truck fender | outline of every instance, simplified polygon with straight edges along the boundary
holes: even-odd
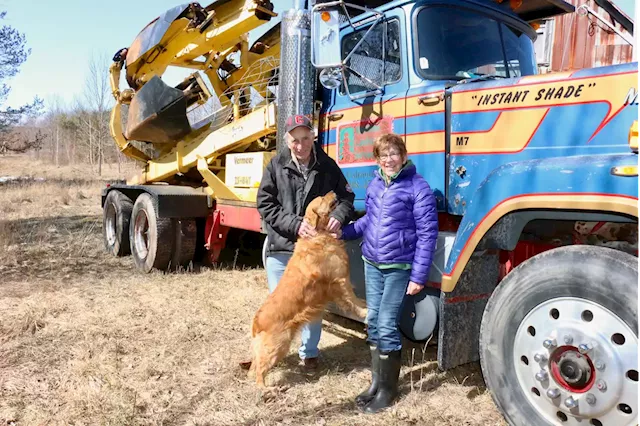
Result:
[[[202,188],[194,188],[185,186],[169,185],[138,185],[113,184],[102,190],[102,198],[101,202],[103,207],[107,195],[112,190],[116,189],[122,192],[134,202],[140,194],[147,193],[152,196],[158,217],[171,218],[204,218],[210,213],[211,201],[210,197],[206,194]]]
[[[460,224],[442,279],[442,292],[452,292],[473,253],[482,247],[481,241],[502,218],[501,230],[497,228],[493,231],[493,239],[498,230],[507,235],[503,240],[505,250],[513,248],[517,242],[517,237],[527,221],[540,217],[549,218],[548,212],[562,213],[574,211],[604,215],[615,215],[637,221],[638,176],[620,176],[612,174],[615,167],[637,166],[637,156],[630,153],[615,155],[591,155],[530,160],[505,164],[493,170],[478,187],[470,201],[465,215]],[[539,211],[539,213],[517,216],[509,216],[512,212]]]

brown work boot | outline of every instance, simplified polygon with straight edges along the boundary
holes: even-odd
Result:
[[[318,358],[307,358],[303,360],[305,370],[316,370],[318,367]]]

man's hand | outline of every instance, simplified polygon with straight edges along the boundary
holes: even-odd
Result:
[[[342,230],[341,229],[337,229],[339,230],[334,233],[329,234],[334,238],[337,239],[341,239],[342,234]]]
[[[310,224],[303,220],[300,227],[298,231],[298,235],[303,238],[307,238],[315,236],[317,233],[316,231]]]
[[[410,281],[408,286],[406,294],[409,295],[414,295],[418,293],[422,290],[423,286],[420,285],[414,282]]]
[[[330,217],[329,220],[327,227],[327,231],[333,234],[333,233],[337,233],[340,229],[341,228],[341,224],[338,220],[333,217]]]

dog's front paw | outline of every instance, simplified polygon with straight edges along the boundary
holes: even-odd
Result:
[[[260,398],[264,403],[271,402],[275,400],[279,391],[277,387],[267,387],[263,389],[261,393]]]

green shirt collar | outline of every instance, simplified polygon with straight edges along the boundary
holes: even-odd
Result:
[[[394,180],[401,174],[404,169],[413,164],[411,160],[407,160],[400,170],[391,176],[389,177],[384,173],[383,168],[379,166],[378,170],[379,174],[383,179],[383,180],[387,185],[391,183],[390,182]]]

